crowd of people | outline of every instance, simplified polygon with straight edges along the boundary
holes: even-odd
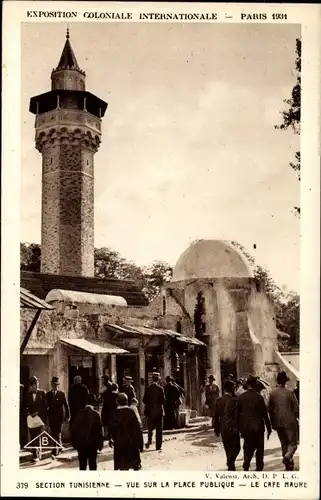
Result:
[[[50,435],[56,442],[51,451],[54,459],[61,450],[61,432],[64,421],[69,423],[71,444],[78,451],[79,470],[97,470],[97,454],[102,450],[105,439],[114,450],[114,470],[141,470],[141,453],[144,449],[143,426],[132,378],[128,376],[124,377],[120,390],[107,376],[103,377],[104,389],[98,397],[91,393],[82,381],[81,377],[77,375],[67,397],[63,391],[59,390],[59,377],[52,377],[51,388],[47,393],[39,388],[39,383],[36,377],[31,377],[29,390],[22,402],[21,414],[26,417],[30,439],[35,440],[47,426]],[[277,374],[277,387],[266,393],[266,384],[258,377],[250,376],[245,380],[237,381],[231,374],[224,380],[222,397],[213,375],[209,375],[209,381],[203,389],[208,415],[212,417],[212,425],[217,436],[221,435],[226,455],[228,470],[235,471],[235,462],[241,450],[241,437],[243,441],[243,470],[248,471],[255,452],[256,455],[256,471],[263,471],[264,465],[265,430],[268,440],[273,428],[277,433],[280,441],[285,470],[293,470],[294,464],[293,457],[298,445],[298,425],[299,419],[298,390],[292,391],[285,387],[288,380],[285,371]],[[163,428],[174,429],[178,427],[179,408],[184,396],[184,389],[178,385],[172,377],[167,376],[163,388],[159,372],[153,372],[151,383],[146,387],[143,400],[147,432],[146,450],[152,445],[155,430],[155,449],[161,452],[163,441]],[[33,457],[35,461],[39,460],[37,449],[33,449]]]
[[[298,387],[293,391],[286,388],[286,384],[289,379],[284,371],[277,373],[277,387],[270,391],[266,391],[266,386],[259,377],[249,376],[246,380],[236,381],[233,376],[228,376],[223,385],[223,396],[219,396],[218,388],[214,383],[214,377],[210,377],[209,382],[205,388],[206,404],[210,408],[215,435],[221,436],[226,455],[228,470],[235,471],[235,462],[241,450],[241,438],[243,438],[243,470],[248,471],[255,452],[256,470],[261,472],[264,468],[265,430],[269,440],[272,429],[276,431],[280,440],[283,462],[286,471],[294,470],[294,455],[298,445],[299,437],[299,406],[297,397]],[[264,392],[265,397],[260,393]]]
[[[29,437],[36,444],[36,439],[47,427],[50,435],[54,440],[52,451],[52,458],[56,458],[61,450],[61,440],[62,426],[64,422],[69,423],[71,444],[78,451],[79,469],[86,470],[88,464],[90,470],[97,470],[97,455],[103,447],[105,439],[114,450],[114,470],[139,470],[141,466],[140,454],[144,448],[142,419],[138,409],[138,402],[133,384],[133,380],[129,375],[123,378],[120,390],[117,383],[113,383],[107,375],[103,377],[104,389],[98,397],[91,393],[83,382],[81,376],[76,375],[67,398],[64,392],[59,389],[60,382],[58,377],[53,377],[51,381],[51,390],[47,392],[40,389],[37,377],[31,377],[29,384],[29,390],[23,399],[21,396],[20,419],[24,419],[28,427]],[[146,420],[148,432],[148,439],[145,445],[147,449],[152,445],[154,429],[156,435],[155,440],[156,450],[161,451],[163,438],[163,428],[170,429],[177,428],[179,424],[178,419],[179,410],[184,394],[184,389],[178,385],[172,377],[166,377],[164,388],[160,383],[160,375],[157,371],[152,376],[152,382],[146,389],[143,399],[144,407],[144,416]],[[39,452],[35,447],[32,451],[34,461],[39,461]],[[97,411],[101,405],[101,412]]]

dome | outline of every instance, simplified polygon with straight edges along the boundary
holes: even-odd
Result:
[[[174,268],[172,281],[178,281],[203,278],[253,278],[253,273],[247,260],[240,250],[226,241],[218,240],[202,240],[193,244],[183,252]]]

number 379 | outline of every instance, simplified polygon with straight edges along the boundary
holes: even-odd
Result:
[[[26,482],[17,482],[16,485],[16,489],[28,489],[28,483]]]

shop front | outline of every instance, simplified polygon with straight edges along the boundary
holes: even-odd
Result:
[[[167,375],[173,376],[178,384],[184,388],[186,406],[197,409],[199,389],[197,367],[197,353],[205,348],[204,343],[192,337],[186,337],[177,332],[170,330],[150,327],[108,324],[105,329],[111,342],[127,350],[130,354],[117,356],[117,382],[121,383],[123,376],[128,375],[132,377],[138,399],[141,412],[144,410],[143,397],[146,388],[151,382],[153,372],[159,372],[162,385]]]
[[[72,339],[60,338],[60,354],[59,359],[66,362],[60,366],[65,365],[65,371],[66,379],[64,385],[67,389],[68,393],[74,381],[75,375],[80,375],[83,383],[87,386],[90,392],[97,395],[101,392],[103,386],[102,381],[103,375],[109,375],[112,379],[116,369],[116,356],[127,354],[126,350],[106,342],[102,341],[87,339]]]

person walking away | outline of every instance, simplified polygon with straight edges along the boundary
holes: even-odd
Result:
[[[264,467],[264,438],[265,426],[267,430],[267,438],[268,440],[272,430],[266,406],[263,397],[257,391],[257,377],[249,376],[247,380],[247,390],[238,397],[236,408],[236,424],[239,431],[244,440],[243,448],[244,456],[243,469],[248,472],[255,450],[256,452],[256,471],[262,471]]]
[[[272,426],[277,432],[281,445],[282,454],[283,458],[283,462],[287,471],[292,471],[294,468],[294,462],[293,457],[297,448],[298,442],[298,425],[297,420],[299,417],[299,407],[297,399],[293,391],[286,388],[286,384],[289,379],[286,373],[283,371],[277,374],[277,387],[271,391],[268,407],[271,420]]]
[[[54,376],[51,381],[51,390],[47,392],[46,396],[47,402],[47,406],[49,429],[51,437],[58,443],[61,445],[61,436],[62,426],[64,419],[69,422],[70,416],[70,412],[68,403],[64,392],[58,389],[60,384],[59,378],[56,376]],[[52,456],[53,458],[59,454],[62,448],[52,448]]]
[[[146,444],[146,448],[149,448],[152,443],[153,430],[156,429],[156,450],[161,451],[163,438],[163,423],[165,400],[164,390],[159,384],[159,379],[160,375],[157,371],[152,374],[152,381],[151,385],[147,387],[143,398],[143,402],[145,406],[145,414],[147,418],[148,432],[148,440]]]
[[[141,468],[140,450],[141,446],[141,425],[134,410],[128,406],[128,396],[124,393],[119,393],[118,398],[118,406],[112,418],[110,428],[111,435],[110,446],[114,448],[114,470],[140,470]]]
[[[179,390],[180,394],[180,396],[177,402],[177,408],[175,414],[177,429],[179,426],[179,409],[183,402],[185,397],[185,389],[177,383],[174,377],[172,377],[172,382],[177,389]],[[166,400],[166,395],[165,398]]]
[[[217,436],[221,434],[227,460],[227,467],[229,471],[235,471],[235,462],[240,450],[240,438],[238,430],[236,426],[236,412],[237,398],[235,394],[235,383],[230,380],[226,380],[223,387],[224,395],[216,399],[216,401],[214,431]]]
[[[112,409],[113,403],[113,397],[112,393],[113,389],[113,385],[110,381],[108,376],[104,376],[103,379],[104,385],[104,389],[101,395],[101,399],[103,404],[102,407],[101,417],[104,430],[104,438],[109,438],[109,432],[108,428],[111,416]]]
[[[180,400],[182,393],[178,385],[176,385],[171,377],[167,376],[165,380],[166,382],[164,389],[165,399],[166,400],[165,405],[164,428],[168,430],[177,429],[178,427],[178,416],[179,408],[181,400]]]
[[[74,419],[71,429],[71,439],[72,445],[78,452],[79,470],[86,470],[88,465],[90,470],[97,470],[97,453],[103,449],[103,436],[101,419],[99,413],[94,408],[96,401],[94,394],[90,393],[87,396],[82,408],[79,407]]]
[[[215,379],[216,378],[212,375],[211,374],[208,378],[209,381],[207,385],[206,383],[205,390],[205,405],[207,406],[208,410],[208,415],[213,418],[212,419],[212,427],[214,428],[215,407],[217,398],[219,397],[220,393],[218,386],[214,383]]]
[[[29,429],[30,439],[31,441],[36,439],[44,430],[46,422],[47,414],[47,407],[46,394],[44,390],[39,389],[39,383],[38,378],[34,376],[30,378],[29,385],[29,392],[27,393],[25,402],[26,406],[27,424]],[[33,449],[32,452],[34,461],[39,461],[39,453],[37,449]],[[36,440],[33,444],[37,446]]]
[[[74,378],[74,383],[71,387],[69,393],[70,420],[70,425],[72,426],[73,421],[79,409],[83,409],[86,403],[89,392],[87,386],[82,383],[82,379],[80,375],[76,375]]]
[[[136,399],[136,393],[134,388],[132,384],[133,380],[131,376],[125,376],[123,379],[123,385],[121,389],[121,392],[126,394],[128,399],[128,404],[130,404],[132,399]]]
[[[133,410],[140,424],[141,431],[140,448],[140,452],[142,452],[144,447],[143,440],[143,432],[142,421],[137,407],[138,405],[138,400],[134,398],[134,399],[131,400],[130,408]]]

